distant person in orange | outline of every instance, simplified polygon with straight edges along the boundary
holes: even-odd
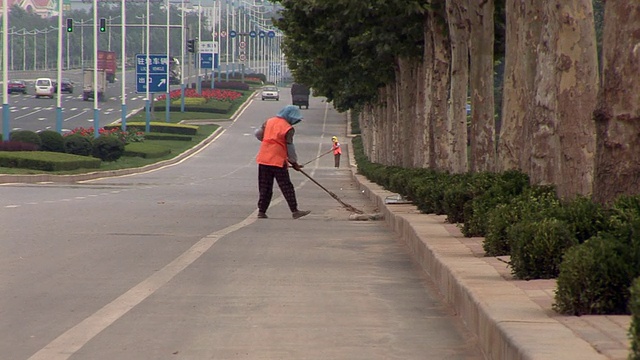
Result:
[[[277,115],[266,120],[260,128],[256,130],[255,136],[261,141],[261,146],[256,158],[258,165],[258,185],[259,189],[258,218],[265,219],[269,217],[265,214],[273,197],[273,184],[275,179],[292,213],[292,217],[296,219],[308,215],[310,211],[299,210],[294,187],[290,179],[288,169],[288,163],[298,172],[303,166],[298,163],[293,139],[295,131],[293,126],[303,119],[298,107],[291,105],[286,105]]]
[[[341,146],[336,136],[332,136],[332,148],[334,156],[335,168],[339,168],[341,154],[342,154],[341,150]]]

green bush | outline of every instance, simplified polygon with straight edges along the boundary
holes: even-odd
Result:
[[[418,207],[422,212],[439,215],[445,214],[444,203],[444,195],[450,178],[450,174],[435,172],[424,177],[423,176],[424,181],[418,193],[417,203]]]
[[[486,181],[493,182],[484,192],[479,192],[474,196],[472,200],[465,205],[464,223],[461,231],[467,237],[482,237],[486,236],[488,224],[488,214],[500,204],[507,204],[514,198],[522,193],[527,188],[529,188],[529,179],[527,175],[514,169],[500,174],[495,177],[487,177]]]
[[[176,134],[151,133],[148,133],[144,135],[145,140],[167,140],[188,141],[192,141],[193,137],[191,136]]]
[[[626,247],[611,234],[604,233],[593,237],[581,244],[568,249],[560,266],[560,272],[557,279],[557,287],[555,297],[554,309],[563,314],[573,315],[596,314],[626,314],[628,310],[627,305],[629,296],[630,276],[631,270],[623,255],[627,251]]]
[[[157,158],[162,157],[171,153],[171,149],[163,146],[145,143],[131,143],[126,145],[125,148],[124,156],[135,156],[145,158]]]
[[[38,133],[38,135],[41,141],[41,145],[40,150],[45,151],[64,153],[65,152],[64,145],[64,141],[63,136],[59,133],[55,131],[51,130],[45,130]]]
[[[196,135],[197,133],[198,127],[193,125],[176,124],[161,122],[150,122],[150,131],[153,132],[173,134],[192,135]],[[146,127],[146,122],[128,122],[127,125],[127,131],[145,131]],[[116,128],[120,128],[120,125],[116,124],[112,124],[104,126],[104,129],[109,130]]]
[[[5,167],[29,169],[44,171],[58,171],[73,170],[83,168],[92,169],[96,169],[100,167],[101,161],[93,157],[40,151],[25,151],[21,152],[10,152],[0,153],[0,166]]]
[[[412,177],[415,176],[415,172],[411,169],[398,168],[397,171],[392,172],[389,176],[389,190],[405,196],[407,195],[407,190],[408,184]]]
[[[86,156],[91,156],[93,151],[92,142],[88,137],[83,136],[79,134],[72,134],[64,137],[64,148],[66,153],[70,154]]]
[[[99,158],[103,161],[109,162],[114,161],[118,159],[124,154],[124,150],[125,146],[124,142],[114,136],[101,136],[93,141],[93,148],[92,153],[93,157]]]
[[[456,174],[451,176],[447,186],[444,189],[442,204],[444,213],[447,215],[447,222],[452,223],[464,223],[464,208],[466,203],[472,200],[474,195],[473,180],[473,176],[469,174]]]
[[[361,134],[361,131],[359,122],[359,118],[360,112],[356,110],[351,110],[350,115],[351,129],[351,133],[354,134]]]
[[[602,231],[607,229],[607,220],[609,216],[609,212],[600,205],[588,198],[583,196],[580,196],[570,201],[562,204],[558,218],[565,221],[572,228],[579,243],[583,243],[588,239]]]
[[[513,275],[517,278],[526,280],[533,279],[543,279],[556,278],[559,273],[559,268],[565,251],[578,243],[571,228],[566,222],[552,218],[545,218],[539,221],[524,220],[513,225],[507,229],[511,252],[510,263]]]
[[[507,232],[509,227],[523,220],[535,221],[550,217],[557,217],[560,207],[560,203],[553,188],[548,186],[535,186],[525,189],[522,194],[514,198],[507,204],[500,204],[493,210],[489,211],[487,223],[487,233],[483,245],[485,251],[487,256],[500,256],[510,254],[510,244],[509,237]]]
[[[17,130],[10,133],[10,141],[21,142],[33,144],[40,148],[42,144],[40,138],[36,132],[28,130]]]
[[[630,290],[630,299],[629,306],[632,317],[631,325],[629,331],[629,335],[631,342],[631,352],[629,356],[629,360],[640,360],[640,277],[635,279]]]

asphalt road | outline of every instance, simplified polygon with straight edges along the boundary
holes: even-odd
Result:
[[[9,101],[10,115],[9,126],[11,130],[26,130],[39,131],[48,129],[56,130],[57,98],[35,98],[34,82],[38,77],[49,77],[55,80],[57,76],[56,72],[38,71],[40,72],[12,72],[10,78],[28,81],[27,95],[15,93],[9,95]],[[73,93],[62,93],[61,102],[63,113],[63,132],[69,131],[77,127],[94,127],[94,104],[93,99],[83,102],[82,95],[83,82],[81,70],[76,69],[63,72],[63,78],[67,78],[74,82],[75,88]],[[116,83],[107,83],[106,99],[98,104],[99,113],[98,118],[100,127],[118,120],[122,119],[122,89],[120,75],[118,71]],[[126,113],[129,115],[144,107],[146,95],[145,93],[136,94],[135,78],[135,71],[128,71],[126,75]],[[172,85],[171,90],[180,89],[179,85]]]
[[[287,101],[261,101],[257,98],[235,121],[221,122],[223,130],[207,147],[176,165],[132,176],[98,179],[76,184],[5,184],[0,189],[0,359],[27,359],[150,360],[173,359],[383,359],[483,359],[476,342],[440,298],[385,223],[349,221],[346,209],[299,173],[291,172],[301,209],[313,211],[309,216],[294,221],[277,188],[268,219],[257,219],[257,170],[254,160],[259,144],[252,133],[268,116],[276,113]],[[314,97],[295,136],[300,163],[315,158],[330,148],[332,135],[345,135],[345,117]],[[330,154],[308,164],[305,171],[348,203],[369,213],[375,210],[354,186],[348,169],[335,169]]]

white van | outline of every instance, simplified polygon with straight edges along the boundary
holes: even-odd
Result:
[[[42,96],[47,96],[53,99],[55,93],[53,81],[49,78],[38,78],[35,83],[35,97],[38,98]]]

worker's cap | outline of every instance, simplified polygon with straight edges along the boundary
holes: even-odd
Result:
[[[338,141],[338,138],[335,136],[333,136],[332,139],[334,141]]]
[[[288,105],[281,110],[280,111],[276,116],[286,119],[291,125],[293,125],[299,122],[303,119],[302,115],[300,112],[298,106]]]

